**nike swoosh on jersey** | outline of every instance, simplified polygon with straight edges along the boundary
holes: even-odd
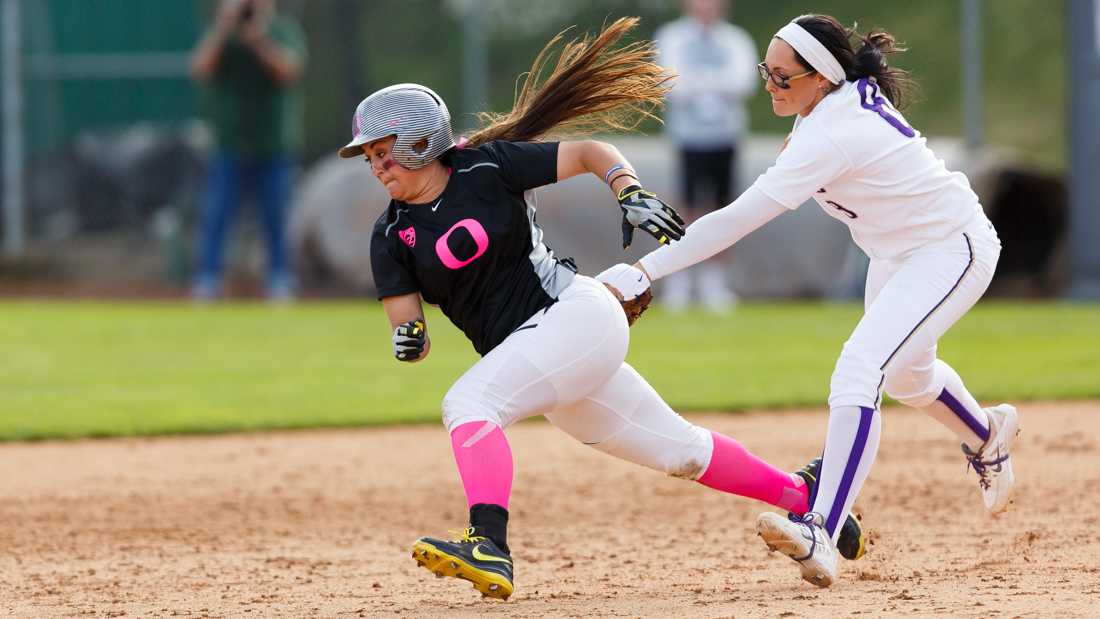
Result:
[[[499,562],[511,564],[510,560],[485,554],[481,552],[479,544],[472,549],[472,554],[475,559],[482,561]]]
[[[439,199],[436,204],[431,208],[432,212],[435,212],[440,205],[442,201],[442,199]]]

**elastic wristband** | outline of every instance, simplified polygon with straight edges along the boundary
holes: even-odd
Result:
[[[618,170],[626,168],[626,164],[616,164],[607,171],[604,176],[604,180],[605,184],[609,182],[608,179],[611,174]]]
[[[628,172],[623,172],[610,179],[610,181],[607,181],[608,186],[611,186],[618,178],[625,177],[633,178],[635,181],[639,181],[638,177],[631,172],[627,171]]]

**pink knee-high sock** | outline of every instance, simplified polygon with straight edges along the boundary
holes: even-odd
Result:
[[[500,427],[490,422],[477,421],[463,424],[455,428],[451,433],[452,447],[469,506],[480,503],[498,505],[507,509],[513,477],[513,458],[508,442]]]
[[[709,466],[702,476],[697,479],[699,483],[721,491],[759,500],[801,515],[808,510],[808,488],[801,478],[775,468],[750,452],[734,439],[712,431],[713,450]]]

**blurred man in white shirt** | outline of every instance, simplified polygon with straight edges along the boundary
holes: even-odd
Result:
[[[758,54],[752,39],[745,30],[725,20],[726,0],[684,0],[684,17],[658,28],[656,37],[661,64],[679,75],[667,100],[666,129],[669,137],[678,147],[681,166],[681,202],[677,208],[689,221],[729,203],[737,191],[736,167],[739,143],[749,126],[745,101],[757,88],[755,70]],[[730,287],[722,258],[717,257],[693,270],[675,274],[667,279],[662,297],[669,310],[683,310],[692,302],[692,275],[696,277],[698,299],[711,311],[725,312],[736,303],[736,296]]]

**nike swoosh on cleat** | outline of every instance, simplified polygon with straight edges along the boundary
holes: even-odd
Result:
[[[498,562],[506,563],[510,565],[511,561],[503,558],[485,554],[480,549],[480,545],[478,545],[473,547],[472,554],[474,558],[481,561]]]

